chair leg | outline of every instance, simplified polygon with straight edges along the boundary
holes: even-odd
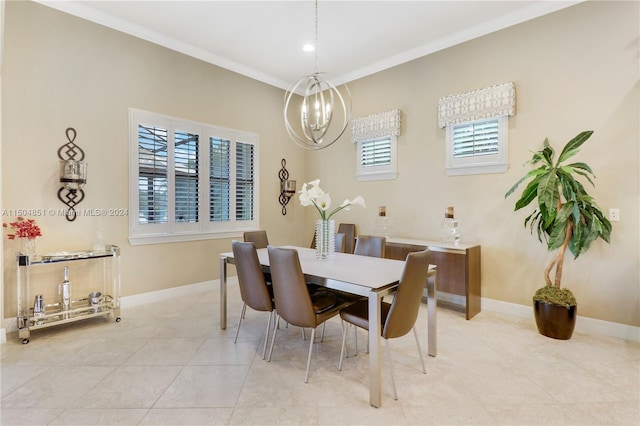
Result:
[[[321,334],[321,338],[320,342],[323,342],[324,338],[325,331],[326,325],[326,320],[323,324],[322,332]]]
[[[355,352],[354,356],[357,356],[358,354],[358,340],[357,331],[358,327],[354,325],[354,332],[355,348]]]
[[[308,383],[308,381],[310,366],[313,348],[315,337],[316,332],[316,328],[313,328],[312,331],[310,341],[308,357],[305,376],[305,383]]]
[[[396,390],[396,386],[393,371],[391,357],[388,341],[388,339],[383,339],[385,340],[385,344],[387,355],[387,357],[389,368],[393,391],[393,395],[395,401],[398,399]]]
[[[269,312],[264,341],[263,351],[262,358],[264,360],[266,356],[266,352],[268,339],[270,331],[272,318],[274,312],[273,310]]]
[[[306,336],[304,327],[301,328],[302,336],[303,340],[306,340]]]
[[[418,334],[416,329],[414,325],[413,329],[414,335],[416,342],[418,350],[422,367],[423,374],[426,374],[426,370],[422,353],[421,348],[418,337]]]
[[[235,336],[234,343],[238,342],[237,341],[238,336],[241,323],[243,318],[244,318],[246,309],[246,303],[243,303],[243,305],[237,328]]]
[[[349,324],[347,324],[343,321],[342,320],[343,325],[342,342],[342,343],[339,362],[338,369],[340,371],[342,370],[342,366],[345,355],[346,341],[346,337],[349,326]]]
[[[277,327],[274,327],[274,332],[272,338],[271,344],[270,346],[269,353],[267,361],[270,362],[271,360],[272,353],[276,336],[277,334]],[[280,316],[276,314],[276,323],[279,323]]]

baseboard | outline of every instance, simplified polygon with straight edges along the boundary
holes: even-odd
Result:
[[[628,325],[601,320],[578,315],[574,332],[601,335],[618,338],[635,342],[640,342],[640,327],[636,327]],[[481,301],[482,310],[504,314],[533,321],[535,321],[532,306],[528,306],[490,299],[482,298]]]
[[[219,288],[218,284],[220,280],[212,280],[199,283],[176,287],[150,292],[131,296],[121,297],[120,302],[121,308],[129,308],[150,303],[168,300],[175,298],[203,292],[211,290],[213,288]]]
[[[219,280],[212,280],[199,283],[150,292],[136,295],[121,297],[121,308],[129,308],[154,302],[169,300],[175,298],[208,291],[214,288],[219,288]],[[640,342],[640,327],[637,327],[611,322],[590,318],[578,315],[575,331],[581,333],[602,335],[636,342]],[[485,298],[481,298],[481,306],[484,311],[493,312],[534,321],[533,307]],[[0,329],[0,343],[6,343],[6,333],[17,331],[17,318],[4,318],[5,328]],[[464,305],[466,299],[462,296],[438,292],[438,299],[447,302],[458,305]]]

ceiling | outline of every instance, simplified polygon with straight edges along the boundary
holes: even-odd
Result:
[[[302,50],[303,43],[315,43],[315,2],[306,0],[290,1],[68,1],[36,1],[62,11],[124,32],[286,90],[294,82],[314,71],[316,52],[307,53]],[[335,84],[342,84],[492,32],[574,5],[577,1],[345,1],[322,0],[318,2],[318,39],[317,60],[318,70],[326,73]]]

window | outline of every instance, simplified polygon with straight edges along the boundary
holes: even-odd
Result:
[[[497,173],[505,173],[508,166],[508,117],[515,114],[516,93],[513,81],[476,90],[444,97],[439,99],[438,112],[438,124],[440,128],[446,128],[446,175],[459,175]]]
[[[227,237],[239,235],[243,231],[258,228],[257,135],[179,119],[143,111],[131,109],[129,114],[130,136],[130,240],[132,244],[141,244]]]
[[[358,153],[357,160],[357,176],[359,181],[386,180],[396,179],[397,175],[397,140],[396,136],[387,136],[379,138],[361,141],[357,142],[357,149]]]
[[[503,116],[495,118],[472,121],[446,125],[446,140],[447,148],[446,171],[448,175],[458,175],[492,173],[501,173],[507,171],[508,161],[508,140],[507,136],[508,124],[508,117]]]

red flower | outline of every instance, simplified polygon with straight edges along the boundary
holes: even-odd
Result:
[[[6,235],[9,240],[13,240],[16,238],[21,238],[34,239],[39,236],[42,236],[41,230],[34,219],[30,219],[26,220],[22,217],[17,217],[17,221],[8,223],[3,223],[3,228],[11,227],[13,232]]]

